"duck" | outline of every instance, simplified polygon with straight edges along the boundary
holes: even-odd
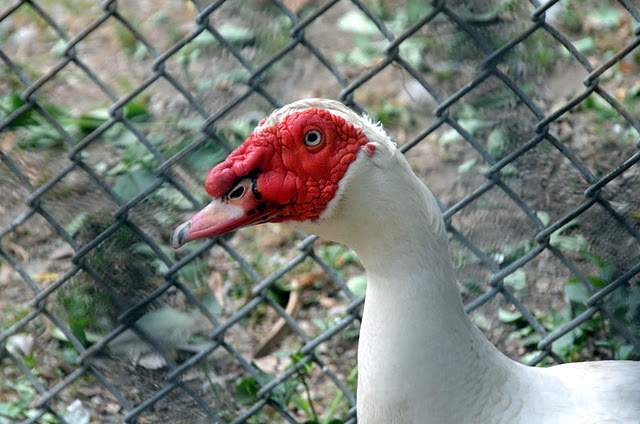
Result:
[[[279,108],[262,120],[244,142],[206,175],[205,187],[212,200],[206,207],[175,229],[170,242],[176,248],[192,240],[219,236],[244,227],[269,222],[282,222],[299,231],[348,245],[356,252],[368,276],[358,348],[357,421],[361,424],[449,424],[466,423],[499,424],[640,423],[640,362],[628,360],[570,363],[546,367],[531,367],[512,360],[498,350],[475,326],[464,311],[448,248],[448,240],[441,210],[433,193],[411,168],[407,160],[380,124],[332,99],[303,99]]]

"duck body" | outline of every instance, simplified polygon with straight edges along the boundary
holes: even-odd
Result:
[[[445,424],[472,423],[546,424],[593,423],[640,424],[640,363],[629,361],[611,361],[560,365],[548,368],[527,367],[508,358],[495,348],[472,323],[464,312],[449,254],[445,225],[433,194],[412,171],[404,157],[380,126],[334,101],[310,99],[294,103],[275,112],[256,129],[255,136],[298,114],[316,110],[330,111],[337,126],[350,125],[349,162],[330,198],[317,216],[286,214],[290,206],[275,206],[266,220],[285,221],[295,229],[347,244],[356,252],[367,272],[368,282],[358,349],[358,392],[357,415],[359,424]],[[236,203],[221,193],[233,193],[238,184],[247,184],[243,175],[236,175],[236,179],[226,176],[226,186],[208,190],[216,199],[215,220],[210,212],[201,212],[175,231],[174,245],[196,238],[216,235],[246,224],[238,224]],[[211,171],[207,180],[212,185],[229,169],[243,169],[237,162],[262,163],[245,152],[242,156],[226,161]],[[254,178],[255,196],[263,201],[270,196],[262,192],[267,185]],[[256,199],[240,199],[240,208],[251,208]],[[293,139],[307,136],[309,129],[304,127],[300,136],[291,131]],[[258,173],[265,171],[253,168],[239,172]],[[321,183],[321,192],[328,192]]]

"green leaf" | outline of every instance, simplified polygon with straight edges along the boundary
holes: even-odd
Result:
[[[574,41],[573,44],[580,53],[585,54],[592,52],[595,48],[595,44],[593,39],[591,36],[587,36],[587,37]],[[565,57],[569,57],[570,55],[569,51],[565,49],[562,49],[562,55]]]
[[[526,287],[527,283],[527,277],[525,271],[521,269],[518,269],[512,273],[503,278],[504,283],[507,287],[511,288],[516,291],[519,292],[523,291]]]
[[[367,283],[367,278],[364,274],[360,276],[356,276],[349,279],[346,284],[350,291],[357,297],[364,295],[366,291]]]
[[[498,317],[501,322],[511,324],[515,323],[521,320],[522,319],[522,315],[519,311],[511,312],[506,310],[502,308],[498,308]]]
[[[65,227],[65,229],[70,235],[75,236],[83,226],[87,217],[88,212],[82,211],[69,222]]]
[[[617,29],[621,24],[624,18],[624,16],[618,8],[612,7],[604,7],[600,8],[596,8],[589,11],[586,15],[586,19],[594,23],[605,30],[610,30]]]
[[[573,330],[560,337],[552,343],[552,347],[554,351],[561,353],[563,355],[568,355],[575,346],[576,339],[575,330]]]
[[[587,278],[591,283],[592,285],[598,289],[600,289],[604,288],[607,284],[607,283],[604,279],[599,276],[588,275]]]
[[[343,421],[339,419],[332,419],[329,421],[323,421],[323,424],[325,423],[328,424],[344,424],[344,421]],[[319,422],[316,420],[309,420],[304,423],[305,424],[322,424]]]
[[[461,282],[461,283],[469,292],[477,296],[482,295],[484,292],[483,288],[483,284],[476,280],[470,279],[466,279]]]
[[[588,251],[584,251],[581,255],[590,262],[596,266],[601,269],[604,269],[609,267],[612,265],[606,259],[600,256]]]
[[[4,416],[10,418],[19,418],[22,414],[22,410],[19,406],[14,403],[8,402],[0,402],[0,417]]]
[[[618,116],[617,111],[604,99],[600,96],[595,94],[591,94],[584,102],[584,106],[588,109],[594,110],[599,118],[602,120],[606,120],[614,118]]]
[[[70,329],[72,333],[84,347],[89,345],[85,332],[85,324],[74,321],[70,321],[69,324]]]
[[[489,128],[494,125],[493,122],[488,121],[471,116],[458,119],[459,125],[466,131],[473,135],[482,130]],[[442,145],[446,145],[463,139],[462,135],[457,130],[452,128],[444,133],[438,140],[438,144]],[[465,115],[474,115],[475,111],[471,108],[469,108]]]
[[[522,341],[523,345],[528,346],[537,346],[540,341],[542,340],[542,336],[539,333],[535,333],[531,335],[522,339]]]
[[[512,245],[508,245],[503,248],[500,254],[502,255],[502,262],[500,263],[501,267],[505,267],[525,255],[533,249],[534,245],[530,240],[522,240]]]
[[[415,68],[419,68],[423,64],[425,59],[424,51],[427,43],[426,39],[419,39],[409,38],[400,44],[399,48],[401,57]]]
[[[260,386],[254,377],[248,377],[243,379],[236,385],[235,390],[235,398],[238,403],[244,405],[254,403],[258,400],[257,395],[258,391],[260,390]]]
[[[507,165],[503,167],[500,171],[501,176],[506,177],[515,177],[519,175],[519,173],[518,169],[515,165],[511,164],[507,164]]]
[[[187,156],[184,161],[187,166],[195,171],[202,170],[208,171],[214,166],[221,162],[226,158],[227,154],[225,150],[216,144],[210,143],[196,150]]]
[[[127,103],[124,107],[124,116],[128,119],[139,121],[143,121],[147,120],[152,116],[143,101],[139,100],[138,101],[134,100],[134,101]]]
[[[57,327],[55,327],[51,332],[51,336],[55,339],[66,342],[68,342],[68,339],[64,333]]]
[[[579,252],[585,250],[587,247],[587,241],[585,237],[580,234],[573,236],[568,236],[560,235],[558,230],[557,232],[552,233],[550,239],[550,245],[559,249],[562,253],[573,252]]]
[[[616,350],[616,359],[622,360],[626,360],[629,359],[634,352],[635,350],[634,346],[631,344],[624,344],[626,345],[622,345],[617,349]]]
[[[9,115],[26,104],[20,97],[19,94],[12,94],[14,93],[0,97],[0,119]],[[9,124],[9,128],[14,129],[20,127],[30,126],[36,122],[33,118],[34,112],[32,108],[29,108]]]
[[[343,31],[357,34],[368,35],[378,34],[379,31],[376,25],[360,10],[352,10],[341,16],[337,23],[338,28]]]
[[[216,44],[217,42],[216,38],[208,31],[206,31],[206,30],[202,32],[192,40],[192,44],[195,45],[203,45],[203,46],[211,44]]]
[[[499,128],[495,128],[489,135],[487,141],[487,147],[488,151],[492,156],[498,160],[502,159],[507,155],[508,151],[507,149],[508,141],[505,131]]]
[[[59,39],[53,46],[50,50],[50,54],[54,56],[59,58],[63,57],[63,54],[67,45],[67,42],[63,39]]]
[[[273,389],[272,394],[272,398],[277,402],[284,407],[289,404],[294,394],[296,394],[299,383],[299,379],[289,379],[284,382]]]
[[[61,145],[64,141],[58,131],[45,122],[39,122],[28,126],[28,132],[26,137],[19,141],[19,146],[24,149],[52,149]]]
[[[540,351],[534,350],[536,351],[532,351],[525,354],[521,357],[521,362],[525,364],[527,364],[531,361],[541,353]]]
[[[77,364],[77,360],[79,356],[79,353],[75,350],[76,349],[71,347],[67,347],[62,349],[62,357],[64,361],[68,364]]]
[[[95,130],[110,118],[109,112],[107,108],[101,108],[90,111],[76,119],[76,124],[81,131],[85,133],[89,133]]]
[[[123,129],[116,132],[110,133],[108,139],[107,137],[108,142],[114,146],[119,147],[125,148],[133,146],[137,144],[138,140],[135,134],[127,129]]]
[[[356,45],[354,48],[347,52],[343,51],[336,53],[335,57],[338,62],[361,67],[371,66],[383,56],[384,44],[383,42],[375,41],[367,36],[358,34],[355,39]]]
[[[565,290],[565,296],[567,300],[573,303],[584,304],[585,301],[591,297],[589,290],[578,280],[570,279],[565,285],[564,292]]]
[[[491,329],[492,323],[490,319],[484,314],[477,310],[472,313],[471,318],[471,319],[476,326],[481,329],[487,331]]]
[[[136,42],[136,47],[132,55],[132,57],[136,60],[141,61],[146,57],[149,52],[145,44],[141,42]]]
[[[40,417],[39,421],[46,423],[53,424],[57,424],[59,423],[58,419],[52,414],[50,413],[46,413]],[[39,411],[34,411],[37,413],[33,415],[36,415],[40,413]]]
[[[457,169],[458,173],[463,174],[468,172],[472,170],[475,166],[477,162],[477,159],[473,158],[459,165]]]
[[[239,26],[228,22],[223,24],[218,28],[218,32],[230,43],[236,46],[240,47],[252,44],[255,40],[255,33],[250,29],[245,27]]]
[[[551,220],[550,215],[548,212],[542,211],[538,211],[537,210],[536,215],[540,220],[545,227],[549,226]]]
[[[457,130],[453,129],[451,129],[442,134],[438,140],[438,144],[442,146],[443,146],[462,140],[462,137]]]
[[[113,187],[113,190],[121,197],[125,200],[128,201],[132,199],[155,181],[155,174],[145,169],[141,168],[116,177]]]
[[[566,231],[579,225],[578,219],[574,219],[569,222],[550,235],[550,245],[557,248],[563,252],[578,252],[586,250],[587,242],[583,235],[566,236],[561,235]]]
[[[457,121],[468,133],[475,134],[482,130],[492,127],[495,123],[486,120],[472,117],[470,118],[462,118]],[[471,111],[467,113],[472,113]]]

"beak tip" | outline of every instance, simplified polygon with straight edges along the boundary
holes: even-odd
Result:
[[[191,228],[191,221],[187,221],[176,228],[174,232],[171,237],[170,243],[172,247],[177,249],[186,243],[186,237],[188,233]]]

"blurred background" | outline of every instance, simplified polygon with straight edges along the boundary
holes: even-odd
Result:
[[[275,108],[306,96],[337,99],[381,122],[440,201],[450,235],[450,248],[467,311],[489,339],[510,357],[536,367],[582,360],[640,359],[640,4],[631,0],[352,1],[276,0],[168,1],[11,0],[0,4],[0,423],[32,423],[355,423],[356,347],[367,276],[351,249],[271,224],[249,228],[223,238],[194,242],[176,251],[168,246],[173,229],[209,200],[203,188],[204,177]]]

